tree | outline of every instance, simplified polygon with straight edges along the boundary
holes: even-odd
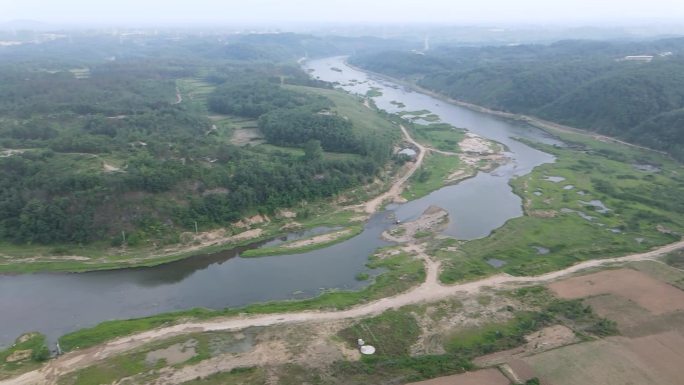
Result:
[[[317,161],[322,159],[323,154],[323,150],[321,146],[321,141],[314,139],[310,139],[305,143],[304,148],[305,156],[304,154],[304,159],[310,161]]]

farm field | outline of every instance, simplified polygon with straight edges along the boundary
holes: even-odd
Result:
[[[466,372],[466,373],[442,377],[434,379],[406,384],[409,385],[507,385],[511,383],[502,373],[495,369],[486,369],[473,372]]]
[[[524,358],[540,378],[556,385],[590,383],[611,385],[626,384],[646,384],[671,385],[680,384],[684,374],[681,364],[684,360],[684,308],[682,304],[684,292],[652,275],[636,270],[624,269],[610,270],[569,278],[549,285],[550,290],[564,298],[585,298],[583,302],[589,305],[599,316],[608,318],[616,322],[621,335],[567,346]],[[640,267],[643,271],[656,270],[642,267],[648,264],[659,266],[661,271],[666,270],[671,275],[684,276],[682,272],[654,262],[644,263]]]

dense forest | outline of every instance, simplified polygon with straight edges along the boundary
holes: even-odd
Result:
[[[453,98],[504,111],[529,114],[572,126],[588,129],[666,151],[679,159],[684,159],[684,126],[681,118],[684,105],[684,39],[664,39],[654,41],[628,42],[564,41],[548,45],[525,45],[494,47],[470,47],[444,46],[424,54],[396,51],[355,55],[351,60],[354,64],[393,76],[407,79]],[[626,56],[649,55],[654,57],[651,62],[623,60]]]
[[[340,52],[340,48],[322,39],[290,34],[233,37],[221,44],[197,37],[175,40],[155,36],[114,42],[109,36],[73,37],[79,44],[57,41],[33,47],[0,48],[0,241],[24,244],[83,243],[98,241],[122,242],[121,231],[126,231],[128,246],[148,242],[159,244],[178,242],[180,233],[194,228],[196,222],[203,229],[230,224],[247,214],[262,213],[338,194],[346,189],[372,181],[390,157],[392,142],[386,135],[358,132],[349,119],[331,113],[335,103],[323,96],[293,91],[285,86],[331,87],[311,79],[294,62],[309,50],[314,53]],[[208,116],[217,113],[256,121],[269,144],[303,148],[303,154],[251,146],[240,147],[230,142],[231,124],[217,126]],[[198,81],[212,89],[204,102],[178,101],[177,88],[181,81]],[[358,46],[356,39],[342,39],[345,45]],[[327,156],[327,152],[342,153],[346,156]]]

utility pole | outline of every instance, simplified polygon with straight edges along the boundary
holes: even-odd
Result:
[[[198,232],[198,226],[197,221],[194,221],[195,231],[196,235]]]

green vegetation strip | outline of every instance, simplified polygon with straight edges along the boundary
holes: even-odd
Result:
[[[206,309],[194,309],[178,312],[161,314],[142,318],[126,320],[106,321],[94,327],[79,330],[60,337],[59,342],[64,351],[93,346],[115,338],[143,331],[191,320],[201,320],[223,316],[232,316],[244,313],[249,314],[258,314],[301,311],[316,309],[320,310],[345,309],[357,304],[390,296],[406,290],[424,281],[425,277],[424,267],[422,262],[405,253],[383,258],[372,256],[368,264],[369,268],[385,269],[370,285],[359,291],[330,291],[312,299],[274,302],[251,305],[243,308],[213,311]]]
[[[0,350],[0,380],[7,378],[37,367],[42,362],[48,359],[50,355],[46,342],[45,336],[39,333],[28,333],[19,337],[12,346],[4,350]]]
[[[351,383],[361,383],[364,379],[374,384],[373,380],[384,380],[395,377],[401,377],[403,382],[419,380],[449,374],[459,373],[475,368],[472,364],[462,357],[451,354],[411,356],[411,347],[417,342],[421,332],[420,328],[413,314],[406,307],[398,310],[389,310],[378,316],[361,320],[340,331],[337,335],[345,341],[353,348],[357,347],[357,339],[362,338],[366,344],[376,346],[376,354],[372,356],[363,356],[360,361],[341,361],[334,363],[331,369],[334,377],[349,378]]]
[[[605,336],[618,334],[616,323],[610,320],[597,316],[589,306],[583,304],[581,300],[560,300],[549,294],[547,288],[536,286],[516,290],[511,295],[521,300],[541,305],[537,311],[520,311],[514,312],[513,318],[505,322],[491,323],[455,333],[445,341],[444,347],[447,352],[470,359],[498,351],[509,349],[526,343],[525,336],[544,327],[556,324],[566,324],[582,337],[589,340],[593,336]]]
[[[299,254],[327,247],[350,239],[361,233],[363,230],[363,226],[357,225],[341,230],[335,231],[335,233],[346,231],[346,232],[340,234],[339,236],[328,241],[297,247],[287,247],[288,243],[299,242],[303,240],[298,240],[274,247],[267,247],[247,250],[239,255],[242,257],[255,257],[279,255],[286,255]]]
[[[450,156],[437,153],[430,153],[425,159],[422,167],[415,172],[409,181],[409,185],[402,194],[403,197],[410,200],[417,199],[445,186],[445,180],[454,172],[465,167],[460,161],[457,156]]]
[[[684,233],[684,194],[680,194],[684,181],[680,164],[660,155],[619,145],[582,139],[575,135],[563,135],[563,139],[572,146],[565,148],[528,143],[556,156],[556,162],[539,166],[531,174],[512,180],[511,185],[516,193],[525,200],[525,216],[512,219],[486,238],[465,242],[459,245],[452,241],[455,251],[435,247],[434,253],[445,262],[440,278],[444,283],[450,283],[478,278],[500,271],[519,276],[536,275],[561,269],[585,260],[611,257],[647,251],[652,248],[679,240],[679,234]],[[638,164],[658,164],[658,172],[642,171],[636,168]],[[500,268],[491,267],[487,262],[490,258],[505,262]],[[599,201],[609,209],[605,211],[591,205],[591,201]],[[565,178],[559,182],[548,180],[551,176]],[[542,255],[539,250],[549,250]]]

